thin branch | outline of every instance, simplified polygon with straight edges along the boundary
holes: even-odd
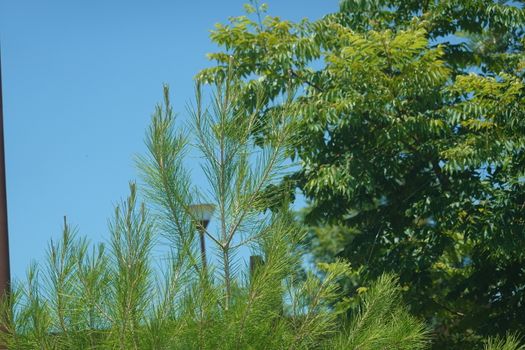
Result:
[[[309,86],[312,87],[319,92],[324,92],[324,90],[316,84],[303,77],[302,77],[292,69],[291,68],[288,70],[289,74],[305,83]]]

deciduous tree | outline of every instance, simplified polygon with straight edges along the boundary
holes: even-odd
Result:
[[[265,90],[265,108],[259,114],[261,125],[254,134],[263,145],[266,137],[265,121],[286,108],[300,142],[290,146],[289,156],[300,160],[301,168],[281,184],[285,188],[298,186],[308,200],[306,221],[312,225],[312,250],[321,262],[344,256],[368,278],[390,271],[398,273],[405,289],[404,296],[414,314],[425,317],[434,327],[436,348],[475,346],[482,335],[497,334],[525,328],[525,292],[525,193],[524,189],[525,135],[523,68],[524,13],[521,1],[465,0],[430,1],[344,0],[339,11],[314,22],[306,20],[296,23],[269,16],[260,21],[264,7],[247,6],[248,11],[260,15],[234,17],[228,25],[218,24],[211,37],[224,50],[210,55],[217,64],[199,74],[200,81],[213,81],[223,76],[227,66],[233,62],[237,75],[244,79],[244,105],[249,111],[255,108],[254,90]],[[295,90],[294,102],[286,106],[279,102],[281,94]],[[355,280],[348,285],[350,295],[361,282]]]

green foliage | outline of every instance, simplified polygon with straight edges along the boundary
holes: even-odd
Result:
[[[193,130],[210,188],[202,190],[192,186],[190,176],[183,166],[183,160],[192,143],[186,130],[175,130],[175,120],[165,87],[165,105],[156,107],[146,139],[149,153],[138,160],[144,179],[146,204],[140,204],[136,185],[131,183],[129,198],[117,207],[109,226],[110,243],[92,247],[65,222],[61,241],[49,245],[47,263],[42,267],[35,265],[28,270],[27,282],[15,284],[12,294],[0,306],[0,343],[11,349],[353,349],[373,349],[379,345],[392,349],[421,349],[425,344],[427,336],[425,326],[401,307],[397,282],[391,276],[383,276],[364,293],[358,316],[345,321],[350,304],[341,300],[343,291],[337,283],[353,273],[349,264],[342,261],[322,264],[302,278],[299,273],[303,260],[296,247],[305,235],[279,194],[270,202],[265,194],[268,186],[279,183],[287,170],[285,164],[285,145],[290,144],[291,131],[287,113],[271,115],[274,120],[267,120],[266,131],[270,137],[267,146],[258,149],[251,136],[259,126],[259,110],[247,111],[238,103],[240,85],[228,76],[216,84],[210,109],[204,107],[199,86],[193,117]],[[197,227],[190,203],[209,202],[216,204],[215,223],[208,228]],[[198,228],[206,235],[214,253],[205,265],[199,250]],[[241,248],[261,257],[249,273],[240,257]],[[269,204],[275,208],[273,212],[264,210]]]
[[[520,341],[516,335],[509,334],[504,338],[497,337],[492,339],[489,339],[484,349],[487,350],[521,350],[525,349],[525,345],[520,345]]]
[[[225,50],[210,55],[217,65],[199,72],[197,79],[207,82],[220,80],[232,65],[237,76],[243,80],[241,104],[249,111],[261,110],[258,116],[261,126],[253,132],[260,145],[267,139],[266,122],[286,108],[296,141],[288,146],[287,155],[300,161],[300,170],[282,180],[281,189],[300,188],[309,201],[304,220],[311,225],[310,235],[312,251],[317,261],[332,261],[339,257],[347,258],[359,272],[341,283],[351,298],[366,279],[377,278],[387,271],[399,274],[405,300],[413,314],[426,318],[433,326],[435,348],[480,348],[483,335],[499,335],[524,329],[525,242],[523,238],[525,210],[525,150],[523,46],[525,19],[522,1],[511,2],[487,0],[433,1],[343,0],[340,11],[313,22],[306,20],[296,23],[269,16],[261,20],[246,16],[234,17],[228,25],[218,25],[210,38]],[[253,92],[263,90],[265,98],[261,109]],[[282,96],[287,96],[286,104],[281,103]]]
[[[365,291],[358,311],[349,323],[345,332],[340,334],[328,348],[335,349],[386,349],[390,348],[401,349],[427,349],[428,343],[424,336],[428,331],[410,315],[400,302],[400,295],[396,290],[397,280],[388,275],[384,275],[370,288]]]

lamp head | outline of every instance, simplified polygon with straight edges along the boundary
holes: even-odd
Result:
[[[190,205],[189,210],[195,221],[204,228],[206,228],[208,224],[212,217],[215,207],[215,205],[211,204],[193,204],[195,205]]]

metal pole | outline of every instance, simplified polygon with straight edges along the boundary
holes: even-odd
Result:
[[[208,225],[209,221],[207,221],[203,220],[197,224],[197,228],[199,232],[201,256],[202,262],[202,268],[205,273],[206,273],[207,269],[206,246],[205,248],[205,231]]]
[[[3,110],[1,64],[1,57],[0,60],[0,298],[10,294],[10,264],[9,253],[8,230],[7,202],[6,187],[5,157],[4,144]]]

